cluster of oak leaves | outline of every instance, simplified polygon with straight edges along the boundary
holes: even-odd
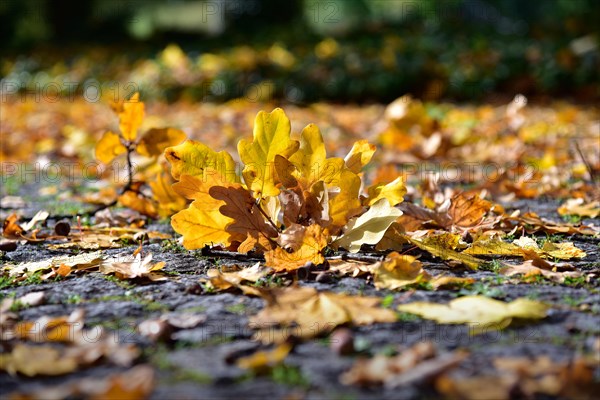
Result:
[[[563,260],[586,257],[584,252],[569,242],[554,243],[547,241],[542,245],[527,235],[535,232],[598,235],[598,228],[554,223],[531,213],[506,213],[503,208],[471,192],[442,194],[434,180],[426,182],[423,202],[427,207],[402,202],[407,190],[403,177],[365,187],[362,176],[376,149],[364,139],[356,142],[345,158],[328,157],[320,130],[312,123],[302,130],[299,140],[292,139],[290,122],[282,109],[257,113],[252,141],[243,139],[238,143],[239,163],[226,151],[217,152],[202,143],[185,139],[185,133],[173,128],[151,129],[142,135],[138,133],[144,117],[144,106],[137,94],[117,107],[120,132],[106,132],[96,146],[96,158],[107,164],[123,154],[131,165],[131,153],[166,159],[169,167],[157,170],[155,179],[149,179],[153,198],[141,191],[141,183],[130,179],[118,197],[118,203],[149,216],[170,216],[173,229],[181,235],[186,249],[216,249],[265,259],[251,267],[228,270],[211,269],[203,285],[212,291],[233,290],[267,299],[267,306],[250,320],[256,328],[255,339],[276,347],[236,361],[240,367],[259,371],[283,361],[293,346],[288,337],[306,339],[330,332],[337,326],[347,324],[361,325],[398,320],[395,311],[380,307],[380,298],[347,295],[299,287],[267,289],[255,284],[271,274],[295,274],[301,269],[312,274],[327,272],[371,279],[376,288],[394,290],[423,284],[432,289],[462,287],[473,283],[475,279],[427,273],[418,257],[405,254],[407,246],[446,260],[448,265],[476,269],[486,261],[481,256],[499,255],[523,258],[521,265],[501,261],[500,273],[509,276],[518,275],[533,280],[541,278],[560,283],[569,278],[590,278]],[[138,354],[134,348],[114,350],[110,340],[96,342],[93,353],[82,344],[83,316],[77,313],[50,321],[58,341],[80,342],[70,353],[19,345],[0,359],[3,370],[31,375],[64,373],[104,357],[119,365],[130,365]],[[505,328],[514,319],[544,319],[549,306],[524,298],[507,303],[482,296],[464,296],[445,305],[419,302],[401,305],[397,309],[445,324],[468,324],[476,331]],[[400,386],[428,376],[436,376],[461,362],[467,355],[461,352],[439,354],[430,343],[416,345],[394,357],[379,356],[359,362],[340,378],[345,384]],[[99,251],[78,256],[9,266],[10,274],[19,278],[36,271],[48,271],[43,277],[68,276],[72,271],[96,270],[125,279],[166,280],[161,270],[165,263],[154,263],[140,246],[131,257],[105,258]],[[517,382],[525,393],[569,394],[574,380],[587,385],[591,380],[589,360],[580,360],[574,365],[558,365],[540,356],[532,366],[528,360],[496,360],[495,368],[508,373],[496,383],[508,392]],[[116,240],[128,236],[135,240],[142,234],[155,239],[163,235],[134,228],[78,228],[69,241],[53,247],[93,249],[111,247]],[[141,323],[137,330],[156,339],[167,331],[185,328],[203,321],[166,316]],[[41,321],[11,323],[9,310],[16,300],[2,302],[3,339],[17,338],[35,340],[30,328]],[[437,388],[444,393],[467,397],[482,380],[470,382],[438,378]],[[23,234],[37,222],[35,217],[24,229],[13,215],[4,223],[4,236],[34,241],[44,239]],[[600,213],[599,204],[575,200],[565,205],[564,213],[595,217]],[[26,361],[40,356],[54,368],[37,370]],[[109,386],[125,392],[128,379],[124,376]],[[63,334],[61,328],[79,321],[81,330]],[[153,373],[139,366],[128,374],[146,376]],[[142,385],[128,389],[141,395],[151,389]],[[511,242],[502,238],[517,231],[523,236]],[[559,381],[548,384],[548,376],[562,377]],[[125,354],[124,359],[110,360],[117,354]],[[532,376],[523,378],[523,369],[530,371]],[[18,299],[23,304],[40,299]],[[361,250],[371,256],[353,255]],[[84,385],[71,390],[84,391]]]

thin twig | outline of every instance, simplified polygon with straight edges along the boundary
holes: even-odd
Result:
[[[128,182],[122,192],[124,193],[126,191],[130,189],[133,183],[133,168],[131,160],[131,154],[133,150],[128,146],[127,148],[126,157],[128,171]]]
[[[260,205],[260,199],[256,199],[255,204],[254,202],[255,205],[261,213],[267,220],[274,229],[279,233],[281,233],[280,229],[278,228],[268,215],[262,208]]]
[[[592,182],[596,181],[597,177],[595,171],[591,165],[585,157],[578,143],[575,139],[574,144],[575,142],[575,147],[578,153],[586,167],[590,176]]]
[[[201,249],[201,254],[204,256],[214,258],[223,258],[232,259],[240,261],[264,261],[264,256],[257,254],[248,254],[236,252],[212,249],[207,246]],[[337,255],[326,257],[327,260],[341,260],[350,261],[369,262],[369,263],[381,261],[386,257],[382,255],[354,254],[352,253],[343,253]]]
[[[243,253],[211,249],[210,247],[206,246],[201,249],[202,256],[214,258],[218,257],[232,259],[240,261],[264,261],[264,257],[261,255],[247,254]]]
[[[363,254],[343,253],[343,254],[332,256],[326,257],[327,260],[340,260],[349,261],[370,262],[377,262],[381,261],[386,257],[383,255],[371,255]]]

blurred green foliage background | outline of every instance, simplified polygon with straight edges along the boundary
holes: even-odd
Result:
[[[97,0],[74,2],[63,0],[0,0],[0,27],[3,62],[1,66],[3,82],[15,83],[23,90],[42,83],[70,80],[81,84],[92,79],[100,81],[135,81],[147,95],[173,99],[184,97],[219,101],[244,96],[250,87],[269,87],[269,95],[298,103],[320,100],[351,101],[388,101],[408,92],[427,99],[485,100],[500,93],[512,96],[517,93],[544,98],[567,96],[583,101],[598,101],[600,69],[599,32],[600,2],[593,0],[560,0],[529,2],[518,0],[184,0]]]

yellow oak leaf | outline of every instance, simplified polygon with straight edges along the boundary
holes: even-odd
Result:
[[[582,250],[578,248],[571,242],[553,243],[546,241],[542,248],[543,254],[551,258],[565,259],[578,258],[582,258],[586,257],[587,253]]]
[[[403,201],[407,190],[402,177],[398,177],[393,181],[387,184],[377,184],[372,186],[368,188],[368,195],[367,204],[372,205],[376,202],[382,198],[386,198],[389,202],[391,206],[395,206]]]
[[[343,247],[354,253],[359,251],[362,244],[377,244],[383,237],[388,228],[402,213],[398,208],[391,207],[387,199],[380,199],[365,213],[359,217],[354,219],[349,222],[342,236],[335,240],[332,245],[336,247]]]
[[[508,303],[492,299],[485,296],[465,296],[451,301],[447,304],[441,304],[425,302],[416,302],[397,306],[399,311],[415,314],[427,319],[431,319],[443,324],[468,324],[477,329],[502,328],[508,325],[513,318],[530,319],[540,319],[546,316],[549,307],[542,303],[524,298],[520,298]]]
[[[236,164],[230,154],[225,151],[216,152],[198,141],[188,140],[183,143],[176,146],[169,147],[165,149],[165,156],[171,165],[171,174],[178,181],[182,175],[187,175],[199,177],[204,179],[207,175],[204,171],[208,169],[217,173],[222,181],[229,182],[239,182],[236,171]]]
[[[147,131],[141,139],[136,149],[139,154],[150,157],[151,156],[157,156],[162,154],[166,147],[178,145],[186,139],[186,134],[180,130],[172,128],[154,128]]]
[[[492,238],[490,239],[480,239],[475,241],[469,248],[462,252],[463,254],[478,255],[498,255],[521,256],[523,253],[522,248],[514,244],[505,242],[501,239],[497,238]]]
[[[451,260],[458,261],[472,269],[477,269],[479,265],[483,263],[484,261],[467,254],[452,250],[451,245],[452,242],[447,235],[439,235],[426,238],[422,240],[412,238],[406,234],[402,236],[411,243],[435,256],[439,257],[444,260]]]
[[[144,116],[144,103],[139,100],[139,93],[136,93],[132,95],[130,99],[124,102],[119,113],[119,127],[122,135],[125,140],[132,142],[137,138],[137,132],[142,123]]]
[[[107,131],[98,142],[95,149],[95,155],[96,159],[105,164],[109,163],[116,157],[121,154],[125,153],[127,150],[125,146],[121,142],[119,135],[111,131]]]
[[[288,343],[283,343],[268,351],[260,350],[251,355],[239,358],[236,362],[236,364],[239,368],[251,370],[258,374],[269,371],[273,367],[283,362],[291,350],[292,349],[292,345]]]
[[[361,208],[359,196],[361,181],[360,177],[348,169],[345,165],[343,159],[328,159],[328,169],[332,173],[326,173],[325,177],[323,181],[327,186],[327,188],[338,188],[338,192],[329,198],[330,231],[331,229],[333,234],[339,228],[343,227],[348,222],[349,218],[359,213]]]
[[[212,174],[210,169],[206,169],[204,178],[195,176],[185,175],[180,175],[180,180],[172,185],[173,190],[178,194],[190,200],[201,200],[205,204],[206,208],[213,207],[217,209],[225,203],[210,196],[209,191],[212,186],[222,186],[226,187],[232,184],[225,182],[220,179],[220,175],[215,170]]]
[[[265,253],[265,264],[273,268],[276,272],[285,271],[292,271],[304,266],[307,262],[311,262],[315,265],[322,264],[325,260],[321,252],[327,245],[329,237],[327,230],[318,225],[314,224],[308,227],[304,227],[299,225],[293,225],[284,231],[281,235],[279,243],[283,247],[278,247]],[[295,230],[291,236],[289,233],[290,229]],[[282,238],[286,239],[282,242]]]
[[[575,215],[583,217],[595,218],[600,215],[600,202],[596,201],[590,202],[586,204],[585,203],[584,199],[580,198],[575,199],[569,199],[562,205],[557,210],[560,215]]]
[[[284,186],[289,187],[293,186],[292,179],[298,180],[304,190],[310,190],[315,183],[322,181],[328,188],[337,190],[336,195],[329,197],[329,219],[332,231],[340,228],[346,224],[350,216],[355,215],[360,208],[359,194],[361,185],[361,178],[354,172],[348,168],[344,160],[340,158],[326,158],[326,151],[322,136],[318,128],[314,124],[310,124],[301,132],[300,149],[288,159],[296,169],[295,173],[281,158],[276,160],[276,168]]]
[[[162,217],[168,217],[181,210],[186,207],[187,201],[173,189],[170,176],[165,173],[158,175],[154,181],[149,182],[149,186],[151,187],[153,196],[158,203],[158,214]]]
[[[244,181],[257,197],[276,196],[280,193],[276,185],[274,166],[275,155],[280,155],[287,158],[297,151],[299,143],[290,138],[291,127],[289,119],[281,109],[277,108],[270,113],[261,111],[257,115],[255,120],[252,143],[242,138],[238,144],[238,153],[245,166],[243,172]]]
[[[488,239],[480,239],[474,242],[471,247],[462,252],[463,254],[478,255],[500,255],[530,257],[529,254],[533,254],[543,258],[556,258],[561,259],[582,258],[586,256],[585,252],[578,248],[571,242],[557,243],[545,242],[541,249],[535,240],[527,236],[523,236],[512,243],[507,243],[498,238]]]
[[[196,199],[188,208],[181,211],[174,215],[171,220],[172,227],[175,231],[183,236],[183,246],[187,249],[197,249],[202,248],[206,245],[230,245],[229,238],[230,234],[226,229],[228,225],[234,221],[232,218],[222,215],[214,205],[215,200],[207,192],[201,196],[199,195]],[[220,205],[225,203],[219,201]]]
[[[375,145],[369,144],[367,140],[360,140],[355,142],[352,148],[344,160],[346,165],[350,170],[356,174],[360,172],[365,165],[369,163],[376,149]]]
[[[39,375],[63,375],[74,371],[78,368],[78,363],[76,359],[72,357],[66,357],[58,350],[49,346],[31,346],[23,344],[16,344],[11,353],[0,354],[0,368],[13,376],[19,373],[29,377],[33,377]]]
[[[318,127],[313,124],[309,124],[302,130],[299,150],[289,157],[289,161],[298,169],[299,177],[303,178],[305,183],[303,186],[307,189],[315,182],[321,180],[321,176],[326,168],[325,164],[326,156],[326,151],[322,136]]]
[[[127,191],[118,197],[119,203],[123,206],[139,212],[144,215],[154,218],[158,215],[155,205],[148,199],[137,193],[133,191]]]
[[[427,281],[432,277],[422,268],[422,263],[412,256],[408,255],[401,255],[397,252],[393,252],[388,255],[384,261],[380,262],[378,266],[374,271],[374,284],[377,289],[388,289],[393,290],[417,283]]]

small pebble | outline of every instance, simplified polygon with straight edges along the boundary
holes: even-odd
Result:
[[[70,225],[68,222],[62,221],[55,224],[54,228],[54,232],[55,230],[56,235],[63,236],[68,236],[70,232]]]
[[[0,240],[0,250],[6,252],[8,252],[13,251],[17,249],[17,243],[16,241],[6,240],[7,241],[2,240],[1,242]]]
[[[333,352],[339,355],[347,355],[351,354],[355,351],[354,344],[354,338],[353,334],[351,330],[347,328],[338,328],[331,334],[330,339],[330,347]]]
[[[187,286],[186,285],[185,292],[187,294],[192,294],[199,295],[203,293],[203,289],[201,285],[198,283],[194,283]]]
[[[332,280],[332,276],[330,273],[326,272],[319,272],[316,276],[315,281],[321,283],[330,283]]]

